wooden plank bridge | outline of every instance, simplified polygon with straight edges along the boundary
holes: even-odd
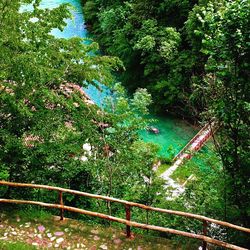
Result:
[[[168,180],[169,178],[178,167],[187,159],[191,159],[194,153],[199,151],[212,136],[214,134],[218,127],[215,121],[208,123],[199,131],[173,159],[173,165],[161,175],[162,178]]]
[[[217,127],[216,122],[212,121],[214,122],[208,123],[191,139],[186,145],[175,157],[173,161],[175,162],[176,161],[179,159],[185,159],[183,158],[189,159],[191,158],[193,153],[199,151],[211,137],[215,132],[217,129]]]

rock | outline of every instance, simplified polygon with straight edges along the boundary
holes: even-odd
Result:
[[[148,131],[154,133],[155,134],[159,134],[159,132],[160,132],[158,128],[150,126],[150,127],[147,128]]]
[[[54,247],[57,248],[60,246],[57,244],[55,244]]]
[[[113,244],[120,245],[122,242],[122,240],[118,238],[113,241],[115,243]]]
[[[52,237],[52,234],[51,233],[47,233],[47,237],[50,238]]]
[[[25,223],[25,226],[23,227],[30,227],[31,223],[29,222]]]
[[[38,226],[39,233],[40,232],[44,232],[45,231],[45,227],[42,225]]]
[[[57,241],[56,242],[57,244],[61,244],[64,240],[64,238],[59,238],[55,240]]]
[[[31,244],[34,246],[38,246],[38,243],[34,242]]]
[[[64,232],[55,232],[54,235],[56,236],[60,236],[64,235]]]
[[[104,245],[100,245],[100,248],[104,250],[107,250],[109,248],[107,246],[103,244]]]
[[[36,236],[40,239],[42,239],[42,235],[40,234],[39,234]]]
[[[13,235],[17,235],[17,232],[14,231],[10,233]]]
[[[99,231],[97,230],[93,230],[95,229],[91,230],[91,233],[94,234],[99,234]]]
[[[100,240],[100,237],[96,236],[94,236],[94,240],[96,241]]]
[[[54,237],[50,238],[50,241],[54,241],[56,238],[57,237]]]

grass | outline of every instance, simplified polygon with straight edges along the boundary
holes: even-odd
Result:
[[[77,243],[84,243],[85,247],[81,249],[90,249],[95,245],[97,250],[103,244],[107,246],[109,250],[116,249],[138,249],[139,245],[142,249],[149,250],[153,249],[156,250],[163,249],[167,250],[180,249],[181,242],[178,243],[165,238],[158,237],[148,234],[144,234],[136,233],[136,229],[131,229],[135,236],[135,238],[131,240],[126,238],[125,229],[125,225],[122,229],[118,228],[118,224],[114,223],[110,224],[113,226],[94,225],[78,220],[66,219],[60,222],[59,217],[54,217],[48,214],[44,211],[36,208],[27,208],[22,206],[10,208],[10,207],[0,208],[0,224],[3,224],[0,228],[0,250],[31,250],[38,249],[34,246],[25,244],[24,242],[28,242],[30,233],[33,233],[32,240],[35,240],[34,229],[37,236],[37,229],[39,225],[43,225],[47,231],[43,234],[43,239],[47,239],[46,237],[47,233],[51,233],[52,235],[56,232],[60,231],[64,232],[65,244],[72,243],[72,249],[78,248]],[[3,240],[4,232],[8,232],[8,238]],[[117,245],[115,245],[114,240],[117,239],[121,242]],[[13,236],[10,232],[13,230],[18,233]],[[58,249],[65,249],[66,244]],[[28,221],[30,227],[25,227]],[[19,232],[21,236],[19,238]]]
[[[161,164],[158,168],[156,172],[157,176],[159,176],[164,173],[167,169],[171,167],[171,165],[169,164]]]
[[[20,242],[10,242],[0,241],[0,250],[36,250],[37,248],[31,245]]]
[[[47,219],[51,218],[51,214],[47,211],[42,208],[35,207],[29,206],[22,210],[19,210],[18,212],[19,216],[23,218],[25,220],[33,220],[37,219],[42,220],[49,220]]]
[[[221,169],[222,164],[221,164],[220,160],[216,154],[212,149],[212,146],[210,142],[209,144],[204,147],[201,151],[194,155],[192,159],[188,161],[188,160],[184,162],[181,166],[178,167],[175,171],[170,177],[181,185],[185,183],[186,180],[192,175],[197,176],[197,177],[201,176],[201,173],[205,173],[211,171]]]
[[[170,177],[177,182],[182,185],[183,184],[184,184],[187,179],[193,174],[193,175],[197,175],[199,173],[198,169],[195,165],[190,166],[190,164],[186,164],[182,165],[178,168],[176,170]]]

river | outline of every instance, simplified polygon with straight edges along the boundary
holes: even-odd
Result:
[[[161,147],[160,154],[166,156],[170,155],[168,149],[172,148],[172,153],[176,154],[194,135],[197,131],[195,129],[184,121],[170,116],[163,116],[155,115],[151,114],[151,118],[155,119],[158,121],[151,125],[159,129],[160,133],[156,134],[147,131],[143,131],[139,134],[143,140],[147,142],[153,142],[157,144]],[[84,17],[80,0],[42,0],[41,5],[42,8],[53,8],[63,3],[68,3],[75,7],[71,10],[74,17],[74,20],[67,20],[67,25],[63,32],[57,30],[53,30],[53,34],[57,37],[64,38],[68,38],[76,36],[83,38],[88,38],[88,32],[84,24]],[[92,86],[85,90],[90,97],[99,105],[101,105],[103,99],[108,93],[108,91],[104,91],[101,93],[95,88]]]

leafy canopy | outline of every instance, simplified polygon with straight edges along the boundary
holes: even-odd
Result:
[[[82,91],[80,85],[93,84],[97,81],[110,86],[114,82],[113,73],[122,66],[120,61],[116,57],[102,56],[98,53],[98,45],[93,42],[89,45],[84,44],[83,40],[79,38],[61,39],[54,37],[50,32],[55,28],[63,29],[65,25],[65,19],[71,17],[68,5],[62,5],[51,10],[39,8],[40,1],[3,0],[0,4],[0,109],[0,178],[12,181],[33,182],[62,186],[93,192],[111,195],[122,198],[130,192],[129,187],[139,182],[144,183],[143,174],[150,170],[144,168],[145,163],[152,166],[155,156],[155,147],[142,144],[137,147],[148,148],[149,156],[142,159],[139,151],[135,150],[138,140],[137,131],[145,126],[145,122],[141,115],[147,113],[147,107],[151,101],[150,95],[142,89],[135,93],[134,98],[129,102],[123,89],[117,85],[114,90],[115,97],[112,101],[112,108],[107,104],[104,110],[94,105]],[[25,4],[32,4],[30,10],[20,9]],[[20,195],[24,198],[25,194],[13,193],[13,195]],[[77,202],[68,197],[68,202]],[[144,191],[141,189],[138,200]],[[6,195],[12,195],[8,189]]]

